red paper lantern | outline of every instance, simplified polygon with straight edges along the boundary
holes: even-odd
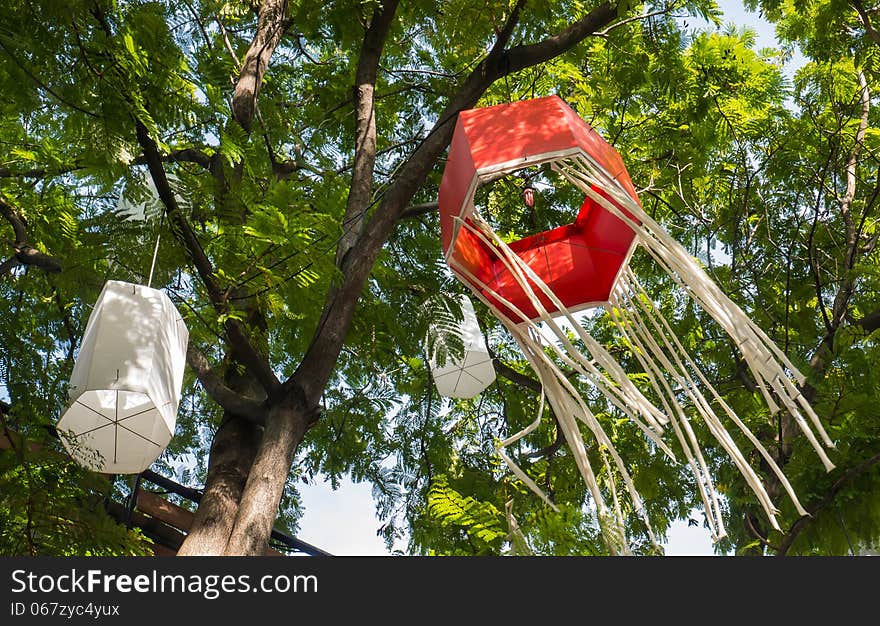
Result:
[[[523,198],[525,203],[527,207],[532,208],[534,207],[535,199],[535,190],[530,186],[526,186],[523,191]]]
[[[520,321],[520,316],[499,301],[492,292],[511,303],[531,319],[538,315],[523,289],[489,244],[460,223],[458,218],[468,224],[476,188],[483,182],[531,166],[581,155],[596,162],[608,172],[638,201],[637,195],[619,154],[566,104],[557,96],[542,98],[465,111],[459,114],[439,194],[443,250],[452,269],[513,320]],[[547,285],[571,312],[605,303],[622,267],[635,246],[633,229],[588,197],[571,223],[509,243],[510,247]],[[542,303],[552,315],[557,309],[545,296],[541,295]],[[595,189],[608,199],[612,199],[600,189]]]

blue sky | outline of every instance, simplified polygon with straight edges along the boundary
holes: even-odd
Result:
[[[329,483],[320,482],[315,484],[300,486],[305,512],[300,522],[301,528],[297,536],[301,539],[337,555],[384,555],[388,553],[381,538],[375,533],[381,524],[376,517],[370,485],[366,483],[356,484],[345,478],[337,491],[333,491]],[[698,555],[705,556],[714,555],[712,544],[708,531],[700,526],[688,527],[686,520],[673,524],[664,547],[667,555],[674,556]],[[777,47],[774,28],[757,14],[746,10],[742,3],[735,0],[723,0],[718,2],[724,14],[724,22],[752,28],[756,34],[756,48]],[[804,63],[804,58],[796,51],[786,68],[788,77]],[[702,519],[702,514],[698,510],[691,514],[696,519]]]

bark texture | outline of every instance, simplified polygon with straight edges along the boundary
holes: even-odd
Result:
[[[285,16],[287,8],[287,0],[264,0],[260,7],[256,34],[242,62],[240,74],[233,93],[232,105],[233,115],[237,122],[247,131],[251,130],[257,109],[257,100],[270,59],[285,29]]]

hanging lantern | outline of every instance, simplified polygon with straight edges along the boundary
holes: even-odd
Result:
[[[525,205],[529,208],[533,208],[535,203],[535,191],[533,187],[529,183],[523,190],[523,198]]]
[[[436,348],[430,360],[431,371],[437,390],[441,395],[453,398],[473,398],[495,381],[495,372],[491,357],[488,352],[485,340],[478,323],[472,303],[466,296],[461,296],[460,301],[463,318],[455,332],[460,335],[464,346],[464,351],[461,359],[455,359],[448,350],[445,362],[441,367],[436,360]],[[442,342],[442,335],[436,327],[430,331],[438,338],[438,342]]]
[[[106,283],[90,315],[70,380],[70,405],[56,425],[65,447],[74,459],[92,471],[123,474],[138,473],[148,468],[166,447],[174,433],[185,365],[188,331],[177,309],[164,292],[140,285],[111,280]]]
[[[627,552],[622,509],[616,484],[620,480],[653,539],[643,504],[625,464],[601,424],[568,376],[573,370],[602,394],[608,406],[623,412],[663,453],[675,458],[662,436],[670,427],[694,476],[714,538],[725,536],[718,496],[690,419],[699,418],[733,460],[776,529],[775,508],[760,479],[722,423],[721,416],[730,420],[756,449],[769,471],[776,475],[800,514],[807,514],[774,459],[720,395],[687,352],[629,266],[630,257],[640,245],[669,276],[727,332],[738,347],[771,411],[786,407],[828,470],[834,468],[823,447],[834,447],[813,410],[797,387],[805,378],[756,324],[712,282],[693,257],[644,211],[620,155],[557,96],[460,112],[439,192],[443,252],[452,272],[493,311],[515,338],[536,374],[594,502],[607,544],[613,552]],[[586,196],[573,222],[511,243],[503,241],[473,206],[478,185],[545,162]],[[659,406],[650,401],[609,351],[582,326],[572,313],[594,307],[604,307],[641,367],[646,389],[660,400]],[[549,502],[537,486],[501,449],[538,427],[538,421],[501,444],[498,451],[517,476]],[[578,421],[584,424],[595,439],[604,471],[596,472],[591,465]],[[565,330],[572,328],[582,348],[577,347]]]

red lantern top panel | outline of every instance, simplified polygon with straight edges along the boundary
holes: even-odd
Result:
[[[637,195],[621,158],[617,151],[583,120],[557,95],[541,98],[463,111],[459,114],[440,189],[439,200],[443,233],[443,250],[447,250],[452,238],[451,217],[466,217],[472,209],[473,192],[478,184],[478,176],[497,173],[508,173],[536,164],[560,159],[579,153],[586,155],[601,166],[637,200]]]

